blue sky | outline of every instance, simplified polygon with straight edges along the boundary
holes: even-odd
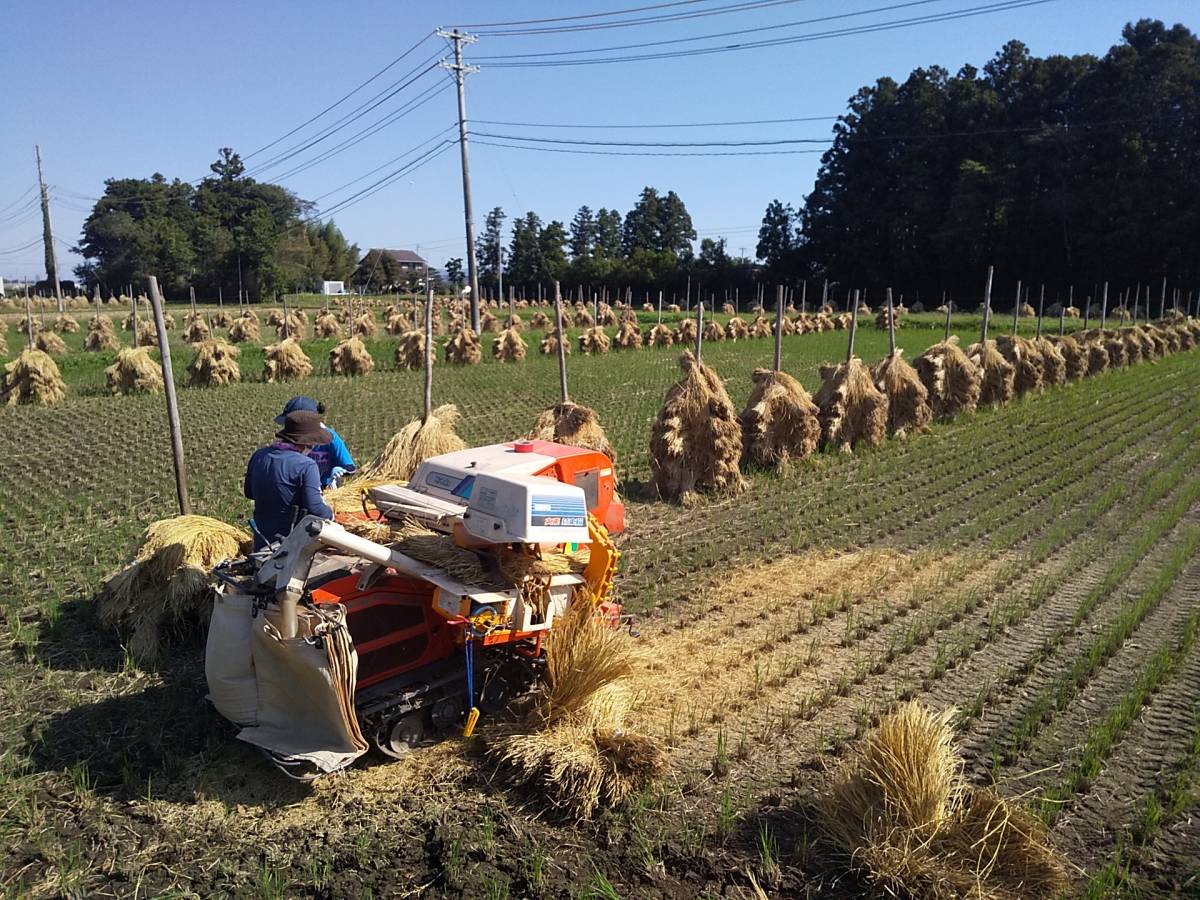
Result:
[[[100,195],[106,177],[202,177],[223,145],[247,155],[289,131],[371,75],[435,27],[589,13],[645,5],[655,0],[412,3],[294,0],[243,0],[239,2],[6,0],[3,21],[6,43],[0,100],[0,278],[42,274],[41,246],[10,253],[40,237],[40,222],[25,193],[35,182],[34,143],[41,144],[57,236],[74,244],[92,198]],[[560,68],[483,68],[467,80],[469,119],[558,125],[705,122],[836,116],[856,89],[886,74],[901,79],[917,65],[983,65],[1007,39],[1020,38],[1036,54],[1102,52],[1117,41],[1124,22],[1148,16],[1200,30],[1200,4],[1192,0],[1053,0],[1042,5],[929,25],[754,50],[688,58]],[[471,148],[476,223],[496,204],[512,217],[527,210],[568,221],[580,204],[628,210],[645,184],[680,193],[701,236],[726,236],[731,251],[752,254],[764,206],[775,197],[798,204],[812,186],[820,155],[686,158],[587,156],[476,145]],[[280,183],[326,208],[394,169],[393,165],[343,191],[334,190],[430,138],[457,120],[454,93],[444,73],[435,70],[346,130],[260,176]],[[339,227],[360,246],[415,247],[436,265],[465,252],[458,150],[453,147],[396,183],[335,215]],[[677,38],[876,9],[896,0],[784,0],[768,8],[669,23],[584,33],[483,37],[467,49],[467,57],[499,57]],[[669,130],[583,130],[472,124],[475,131],[555,137],[652,141],[828,138],[832,121]],[[395,108],[442,84],[448,87],[400,120],[304,172],[280,176]],[[336,112],[250,160],[251,168],[303,139],[444,46],[440,40],[427,43]],[[909,9],[867,14],[835,24],[867,23],[978,6],[988,0],[925,0]],[[727,5],[731,0],[705,0],[660,11],[670,13]],[[766,32],[769,36],[825,30],[828,22]],[[80,261],[59,244],[61,276]]]

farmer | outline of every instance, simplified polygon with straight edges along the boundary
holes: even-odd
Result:
[[[323,422],[321,427],[328,431],[331,437],[330,442],[313,448],[310,456],[317,463],[320,474],[320,480],[322,488],[339,483],[344,476],[355,471],[356,465],[346,445],[337,432]],[[310,397],[301,395],[291,398],[275,421],[277,425],[283,425],[287,414],[294,411],[312,411],[324,416],[324,406]]]
[[[276,433],[277,441],[256,451],[249,460],[244,483],[244,495],[254,501],[254,546],[256,550],[287,535],[298,520],[310,514],[331,520],[334,513],[321,497],[319,468],[310,455],[313,448],[331,442],[331,433],[322,427],[319,414],[315,411],[300,410],[287,413],[283,418],[283,427]]]

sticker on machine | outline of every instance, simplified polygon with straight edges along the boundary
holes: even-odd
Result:
[[[586,506],[582,499],[570,497],[534,495],[531,500],[531,525],[536,526],[561,527],[584,527],[586,523]]]

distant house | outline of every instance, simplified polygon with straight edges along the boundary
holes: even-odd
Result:
[[[411,250],[401,249],[385,249],[380,252],[387,255],[398,267],[406,272],[423,272],[427,265],[427,261]]]

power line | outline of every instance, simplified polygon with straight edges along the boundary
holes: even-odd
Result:
[[[809,0],[745,0],[743,2],[692,12],[645,17],[614,22],[592,23],[542,28],[516,29],[501,31],[479,31],[480,36],[517,36],[570,33],[645,25],[652,25],[768,8],[808,1]]]
[[[875,33],[980,16],[998,12],[1011,11],[1044,4],[1060,0],[1005,0],[1001,2],[947,12],[798,35],[787,37],[737,43],[720,46],[651,53],[604,57],[582,57],[578,54],[604,52],[609,48],[592,48],[574,51],[573,58],[561,60],[548,58],[551,54],[535,54],[544,58],[523,62],[490,61],[489,68],[530,68],[572,66],[682,58],[773,47],[844,37]],[[665,45],[676,40],[660,42]],[[513,59],[509,56],[494,59]]]
[[[22,201],[26,197],[38,189],[36,183],[35,183],[13,201],[9,204],[0,210],[0,214],[4,213]]]
[[[511,127],[583,129],[655,129],[740,126],[754,125],[785,124],[820,121],[836,121],[840,115],[734,121],[681,123],[608,124],[560,123],[536,123],[475,119],[471,120],[477,124],[506,126]]]
[[[429,138],[407,151],[381,164],[375,168],[352,180],[317,197],[313,198],[314,203],[351,186],[374,174],[380,170],[395,163],[419,150],[443,135],[450,129],[457,127],[457,123],[453,122]]]
[[[457,26],[461,28],[476,28],[499,27],[567,21],[618,15],[686,5],[692,5],[702,2],[709,2],[709,0],[674,0],[674,2],[661,3],[626,9],[586,14],[504,22],[476,23],[470,23]]]
[[[622,146],[668,148],[681,147],[734,147],[779,146],[798,144],[826,144],[832,142],[833,138],[804,138],[732,141],[663,142],[612,141],[527,137],[515,135],[471,131],[470,134],[488,138],[515,141],[525,141],[535,143],[568,144],[583,146]]]
[[[545,152],[552,152],[582,155],[613,156],[683,157],[761,156],[811,154],[826,152],[818,149],[800,149],[761,151],[668,152],[582,150],[559,147],[530,146],[481,140],[476,142],[482,145]]]
[[[323,219],[342,211],[366,199],[405,175],[410,174],[434,159],[459,142],[454,139],[445,139],[440,144],[429,150],[416,159],[330,207],[304,220],[304,224]]]
[[[42,239],[40,236],[35,238],[29,243],[20,247],[4,249],[0,249],[0,255],[11,255],[26,251],[36,246],[41,243]]]
[[[311,124],[344,102],[360,90],[373,82],[413,52],[422,44],[433,36],[433,31],[422,37],[414,44],[365,81],[360,84],[312,117],[273,141],[244,156],[243,159],[249,159],[277,144]]]

